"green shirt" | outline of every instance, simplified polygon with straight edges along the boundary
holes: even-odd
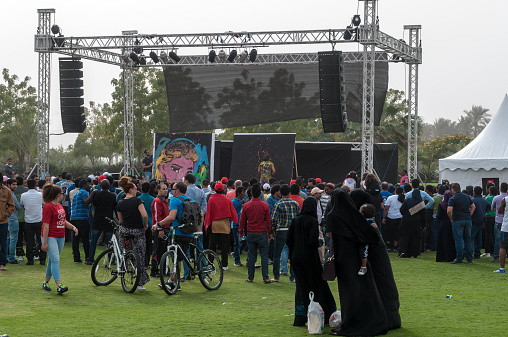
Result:
[[[433,211],[433,215],[437,214],[438,209],[439,205],[443,200],[443,197],[439,195],[437,195],[433,197],[434,201]]]
[[[492,204],[494,197],[495,196],[488,196],[487,198],[486,196],[486,200],[489,204],[493,205]],[[490,211],[486,213],[486,216],[496,216],[496,211],[495,211],[491,209]]]

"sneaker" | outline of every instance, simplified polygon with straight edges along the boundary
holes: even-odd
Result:
[[[50,289],[48,282],[43,282],[42,287],[43,290],[47,291],[51,291],[51,287]]]
[[[34,256],[34,260],[39,260],[39,256]]]
[[[367,272],[367,267],[361,267],[359,271],[358,270],[358,275],[362,276],[366,274]]]
[[[495,269],[494,273],[503,273],[504,274],[505,273],[505,269],[500,268],[496,270]]]
[[[9,264],[21,264],[18,260],[14,260],[12,261],[8,261]]]
[[[23,262],[24,261],[24,257],[22,256],[18,256],[18,261]]]
[[[223,267],[224,272],[225,271],[229,270],[228,269],[227,265],[226,267]]]
[[[456,259],[453,261],[449,263],[451,264],[462,264],[463,262]]]
[[[484,253],[479,256],[483,257],[491,257],[490,253]]]
[[[62,284],[60,284],[57,289],[57,293],[59,294],[63,294],[64,292],[68,291],[68,287],[67,287]]]
[[[137,289],[139,291],[144,291],[147,289],[143,286],[138,286]]]
[[[261,268],[261,265],[255,264],[255,268]]]
[[[268,263],[269,265],[273,265],[273,260],[272,259],[268,259]]]
[[[235,263],[234,266],[239,267],[244,265],[241,263]]]

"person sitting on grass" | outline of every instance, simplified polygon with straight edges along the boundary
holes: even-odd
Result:
[[[76,227],[66,220],[65,215],[65,211],[60,203],[64,194],[59,186],[51,184],[44,185],[42,196],[45,203],[42,214],[42,221],[43,225],[42,234],[42,245],[41,249],[47,253],[48,259],[45,278],[42,287],[45,291],[52,291],[48,283],[52,276],[57,286],[57,293],[62,294],[69,289],[61,283],[59,267],[59,258],[64,246],[65,238],[65,228],[72,229],[77,237],[79,233]]]
[[[360,212],[367,221],[373,227],[377,229],[378,227],[375,222],[374,218],[376,211],[375,207],[371,204],[365,204],[360,207]],[[361,261],[361,267],[359,271],[358,270],[358,275],[362,276],[367,273],[367,268],[366,263],[367,265],[368,249],[368,244],[364,245],[361,245],[359,250]]]

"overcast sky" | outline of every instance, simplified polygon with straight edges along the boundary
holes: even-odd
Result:
[[[3,1],[0,28],[3,33],[0,66],[21,77],[30,76],[32,86],[37,87],[38,56],[34,51],[34,37],[37,27],[37,8],[52,8],[56,10],[55,23],[60,26],[65,36],[98,36],[121,35],[122,30],[137,29],[139,33],[154,34],[189,33],[216,33],[228,31],[271,31],[346,28],[359,5],[363,20],[363,1],[346,0],[294,1],[268,0],[246,1],[103,1],[24,0],[20,1]],[[436,118],[443,117],[455,120],[473,105],[480,105],[495,113],[508,90],[508,0],[473,1],[441,0],[379,0],[378,7],[380,30],[392,36],[408,41],[403,29],[404,25],[422,24],[423,63],[419,68],[419,114],[425,122],[432,123]],[[84,60],[84,88],[86,106],[91,101],[102,103],[111,102],[111,79],[119,75],[120,67]],[[59,108],[58,55],[52,55],[52,85],[50,133],[62,133]],[[389,88],[407,91],[407,67],[402,64],[390,64]],[[257,53],[306,52],[331,50],[331,45],[321,44],[310,46],[277,46],[259,49]],[[72,144],[76,136],[67,135],[50,137],[50,147]],[[181,55],[207,54],[207,49],[188,48],[178,50]],[[356,51],[363,49],[357,43],[338,44],[337,50]]]

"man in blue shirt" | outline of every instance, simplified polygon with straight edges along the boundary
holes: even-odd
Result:
[[[471,225],[472,227],[471,215],[473,214],[476,207],[469,196],[461,192],[460,185],[454,182],[451,187],[453,195],[448,202],[447,214],[452,222],[452,230],[455,241],[456,253],[456,259],[449,263],[454,264],[462,264],[464,257],[467,259],[468,263],[472,263]]]
[[[434,204],[434,200],[430,195],[423,191],[419,191],[423,201],[426,202],[425,209],[433,209]],[[413,190],[418,189],[419,187],[419,181],[418,179],[414,179],[411,181],[411,185],[413,189],[410,192],[406,193],[405,198],[408,199],[412,194]]]
[[[89,198],[90,184],[85,180],[81,180],[79,183],[79,190],[74,195],[72,201],[72,208],[70,220],[75,227],[78,228],[78,235],[74,235],[72,242],[72,247],[75,263],[79,263],[83,262],[80,257],[79,244],[80,238],[82,242],[85,254],[86,263],[90,265],[89,258],[89,239],[90,225],[88,220],[89,218],[89,200],[86,200]]]
[[[239,220],[241,216],[241,213],[244,202],[242,199],[245,197],[245,189],[242,185],[236,188],[236,196],[233,200],[233,205],[237,213],[238,219],[238,223],[232,223],[232,231],[234,242],[233,250],[234,266],[243,266],[240,259],[241,249],[241,243],[239,237]]]

